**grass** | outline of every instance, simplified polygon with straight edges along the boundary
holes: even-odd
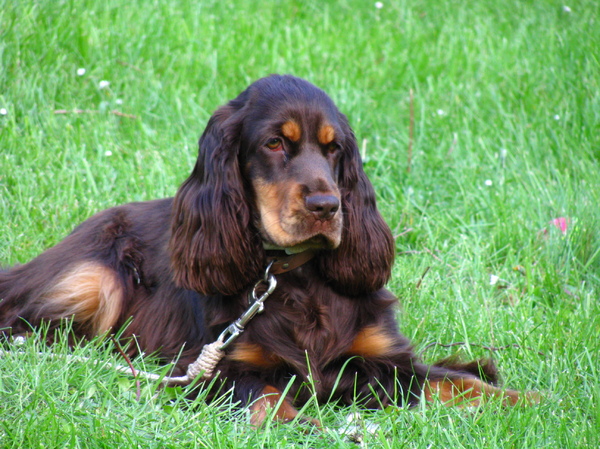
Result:
[[[482,346],[505,348],[492,352],[508,386],[543,391],[546,398],[540,407],[505,409],[494,403],[474,411],[434,406],[361,413],[366,421],[380,425],[375,433],[364,433],[365,447],[597,447],[600,436],[600,136],[600,30],[597,4],[586,0],[571,3],[569,13],[559,1],[386,1],[379,10],[373,2],[348,1],[230,2],[87,0],[0,0],[0,110],[0,187],[0,261],[6,265],[25,262],[61,239],[85,217],[112,205],[173,195],[192,167],[196,154],[195,143],[212,111],[257,78],[275,72],[297,74],[326,89],[349,118],[365,150],[365,167],[378,193],[380,209],[397,236],[398,254],[390,289],[401,298],[400,327],[422,349],[431,342],[465,344],[452,347],[430,346],[423,355],[427,361],[459,352],[464,358],[490,355]],[[179,391],[158,392],[150,381],[142,385],[142,400],[137,403],[132,380],[100,365],[52,356],[69,352],[63,343],[47,350],[31,339],[18,352],[0,358],[0,447],[354,447],[340,432],[351,409],[309,405],[308,413],[321,418],[330,431],[323,436],[304,434],[301,427],[274,424],[257,433],[226,401],[220,407],[188,406]],[[120,363],[107,343],[95,342],[75,350],[76,354]],[[414,92],[414,146],[408,171],[410,89]],[[550,221],[561,216],[570,219],[565,236]],[[55,114],[60,109],[90,112]]]

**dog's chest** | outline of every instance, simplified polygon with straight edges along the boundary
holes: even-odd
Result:
[[[294,320],[289,322],[290,327],[293,331],[293,343],[300,349],[307,352],[310,356],[314,357],[333,345],[338,338],[334,322],[331,316],[331,312],[328,307],[320,304],[308,304],[297,314],[295,314]]]
[[[314,363],[326,363],[342,355],[350,345],[356,333],[356,313],[355,308],[337,298],[322,294],[313,295],[302,292],[282,303],[285,308],[282,312],[284,332],[287,330],[290,340],[288,344],[307,356]]]

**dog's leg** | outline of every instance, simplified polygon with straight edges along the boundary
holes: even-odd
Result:
[[[505,405],[515,405],[519,404],[530,405],[539,403],[540,399],[539,394],[532,392],[527,392],[523,393],[508,389],[504,389],[496,387],[474,377],[461,377],[454,379],[432,380],[426,380],[423,389],[424,396],[427,401],[431,402],[438,399],[448,406],[477,406],[481,403],[492,398],[500,398]]]
[[[262,426],[267,418],[270,410],[275,410],[274,415],[274,420],[282,422],[289,422],[295,419],[299,413],[288,398],[284,397],[282,392],[276,388],[271,386],[266,386],[262,391],[260,397],[249,406],[251,414],[250,421],[253,426],[258,428]],[[301,418],[301,420],[312,424],[320,428],[321,424],[318,420],[309,418]]]
[[[123,304],[123,287],[116,273],[111,269],[97,262],[85,261],[72,267],[30,305],[28,313],[24,314],[23,318],[28,320],[31,313],[32,321],[47,320],[57,321],[63,318],[73,318],[75,324],[83,329],[91,336],[105,333],[115,325],[120,315]]]

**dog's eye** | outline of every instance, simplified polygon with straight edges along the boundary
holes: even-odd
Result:
[[[278,151],[282,150],[282,143],[281,139],[277,138],[274,138],[269,140],[266,144],[267,147],[272,151]]]
[[[340,146],[338,143],[332,142],[328,144],[326,148],[328,152],[329,153],[333,153],[337,152],[340,148]]]

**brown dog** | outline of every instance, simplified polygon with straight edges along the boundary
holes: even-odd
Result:
[[[75,335],[89,337],[118,329],[131,318],[122,338],[134,336],[143,353],[157,353],[166,363],[176,359],[179,373],[196,358],[205,344],[215,341],[222,331],[247,309],[251,289],[264,275],[267,264],[273,260],[278,268],[270,270],[278,285],[265,303],[265,311],[253,319],[217,366],[224,387],[233,387],[235,398],[251,405],[254,425],[263,422],[268,407],[276,405],[292,376],[296,378],[275,415],[285,421],[298,415],[294,406],[306,402],[313,393],[320,402],[335,400],[348,404],[358,400],[367,407],[379,407],[390,403],[415,404],[421,397],[431,401],[435,396],[450,403],[495,396],[515,405],[520,394],[491,385],[497,376],[491,363],[424,365],[415,355],[408,340],[399,333],[394,308],[397,299],[383,287],[389,278],[395,250],[392,234],[377,210],[373,188],[363,171],[355,137],[345,117],[323,91],[297,77],[276,75],[258,80],[212,116],[200,140],[198,161],[174,198],[125,205],[103,211],[84,222],[63,241],[28,263],[0,273],[0,327],[13,335],[25,333],[45,321],[56,328],[65,317],[72,317]],[[305,387],[310,374],[314,393]],[[130,344],[130,354],[138,347]]]

